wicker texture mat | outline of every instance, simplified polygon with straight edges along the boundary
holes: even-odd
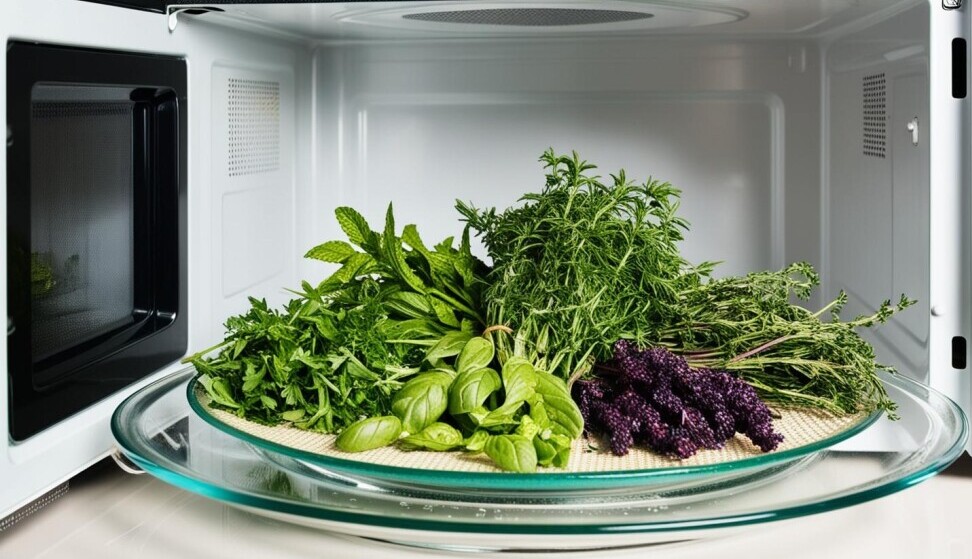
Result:
[[[210,407],[210,399],[200,388],[194,393],[197,399],[216,420],[249,435],[291,448],[330,457],[396,467],[459,472],[500,472],[486,456],[459,452],[403,451],[392,446],[358,453],[341,452],[334,444],[336,436],[302,430],[286,424],[267,426],[248,421],[225,411]],[[697,466],[717,464],[754,457],[763,453],[744,436],[737,434],[724,448],[716,450],[702,450],[691,458],[680,460],[666,457],[646,449],[634,448],[625,456],[615,456],[607,449],[595,450],[595,443],[582,437],[575,441],[569,464],[566,469],[540,468],[539,473],[581,473],[640,470],[681,466]],[[782,417],[773,421],[775,429],[785,437],[777,451],[792,449],[822,441],[854,427],[867,419],[866,413],[837,417],[816,410],[788,410],[781,411]]]

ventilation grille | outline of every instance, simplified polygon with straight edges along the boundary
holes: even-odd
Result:
[[[231,177],[255,174],[279,170],[280,146],[280,87],[279,82],[230,78],[227,86],[228,160],[228,173]]]
[[[651,13],[613,10],[557,8],[500,8],[495,9],[482,9],[417,13],[403,15],[403,19],[441,23],[505,26],[549,27],[556,26],[571,26],[601,24],[641,20],[653,17]]]
[[[89,117],[106,116],[127,115],[132,113],[132,104],[127,102],[34,102],[31,106],[33,118],[50,118]]]
[[[885,73],[863,76],[863,155],[882,158],[886,158],[886,99],[887,91]]]

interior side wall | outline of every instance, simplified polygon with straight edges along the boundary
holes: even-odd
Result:
[[[783,41],[606,39],[580,40],[439,42],[330,46],[317,49],[317,136],[313,206],[318,214],[306,243],[342,237],[331,214],[335,206],[346,204],[361,208],[376,229],[388,202],[394,202],[399,225],[418,223],[428,242],[461,232],[453,206],[456,197],[483,206],[510,206],[522,192],[540,190],[544,179],[537,157],[549,146],[564,154],[573,150],[598,165],[602,177],[625,167],[629,178],[642,180],[650,175],[683,189],[681,213],[692,223],[683,251],[691,261],[719,260],[721,275],[778,267],[791,260],[820,261],[819,69],[816,50],[803,43]],[[321,275],[312,263],[305,272],[309,278]]]
[[[829,172],[825,185],[826,211],[823,231],[828,293],[831,298],[841,289],[850,295],[844,318],[873,313],[885,299],[897,300],[903,292],[919,303],[897,316],[888,324],[866,334],[876,346],[879,358],[922,380],[928,371],[929,263],[929,139],[933,131],[929,125],[928,9],[921,6],[863,32],[837,40],[826,48],[826,88],[829,111],[826,119]]]

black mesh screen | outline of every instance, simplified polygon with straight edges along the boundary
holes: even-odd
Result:
[[[34,362],[133,322],[134,240],[132,106],[128,100],[39,100],[32,104],[31,117],[30,205],[31,265],[31,353]],[[56,97],[54,88],[46,87],[45,97]]]

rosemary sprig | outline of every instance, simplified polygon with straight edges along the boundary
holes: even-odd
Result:
[[[521,197],[522,205],[498,213],[495,209],[479,210],[459,200],[456,206],[466,222],[481,235],[494,264],[484,294],[487,323],[511,325],[517,332],[511,337],[499,335],[496,343],[501,355],[519,355],[565,379],[576,371],[589,369],[592,361],[609,359],[613,342],[623,337],[645,342],[652,340],[682,290],[697,284],[710,265],[691,270],[676,246],[688,224],[677,215],[679,191],[670,185],[653,179],[639,185],[628,180],[623,171],[611,176],[611,183],[605,186],[598,177],[584,174],[595,167],[577,156],[558,156],[548,149],[540,159],[548,171],[543,191]]]

